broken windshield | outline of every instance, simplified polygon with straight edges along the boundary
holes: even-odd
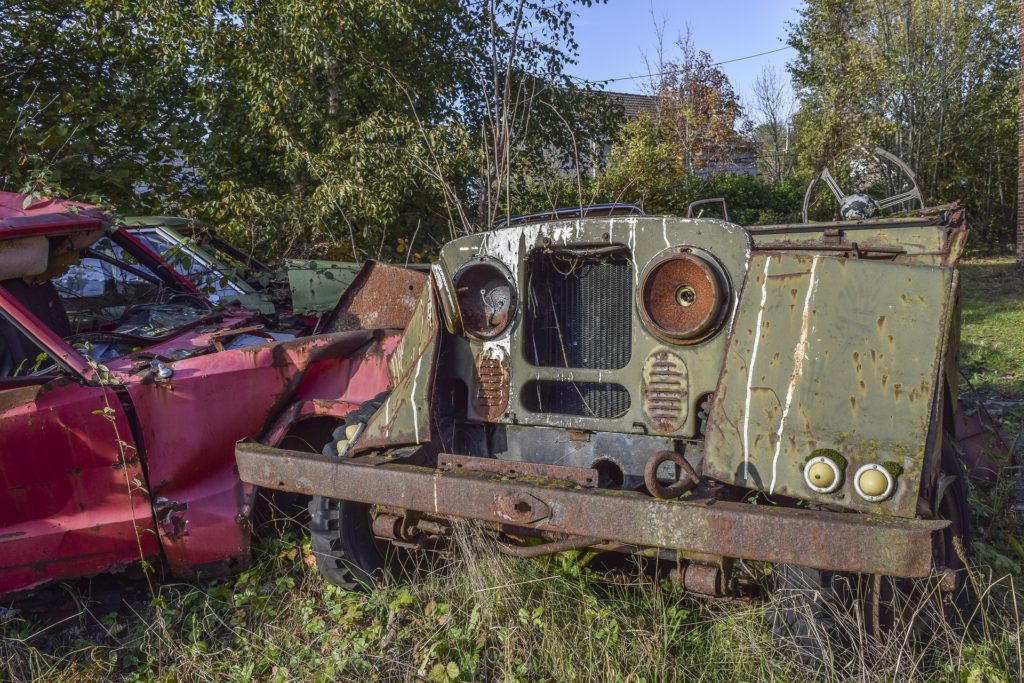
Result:
[[[52,281],[67,313],[68,327],[72,336],[95,332],[110,332],[153,340],[165,336],[174,330],[193,322],[210,311],[210,305],[200,297],[182,293],[171,288],[150,268],[108,237],[103,237],[82,253],[82,258],[69,266],[67,271]]]

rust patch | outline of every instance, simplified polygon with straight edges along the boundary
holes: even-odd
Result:
[[[504,413],[508,406],[510,381],[509,358],[502,351],[490,352],[486,350],[478,356],[476,363],[476,390],[473,397],[473,403],[475,411],[489,421],[495,421]]]
[[[337,332],[361,329],[403,329],[408,325],[429,277],[425,273],[369,260],[356,276],[335,307],[325,318],[320,332]]]
[[[682,359],[674,353],[664,349],[653,352],[644,364],[641,390],[642,406],[645,415],[658,433],[671,433],[683,427],[688,415],[689,386],[687,369]]]
[[[18,407],[35,402],[42,394],[43,387],[39,384],[34,386],[27,386],[8,389],[0,392],[0,413],[6,412]]]
[[[547,479],[566,482],[586,488],[594,488],[598,484],[598,470],[545,464],[446,454],[440,454],[438,458],[438,468],[444,471],[459,471],[489,473],[512,477],[524,477],[534,479]]]
[[[727,308],[726,303],[728,299],[720,277],[715,268],[704,258],[684,251],[668,252],[651,263],[643,274],[638,291],[640,313],[645,322],[661,338],[677,343],[691,343],[704,337],[721,323]]]

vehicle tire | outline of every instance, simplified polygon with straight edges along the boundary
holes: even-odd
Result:
[[[388,543],[380,541],[373,536],[371,529],[371,505],[317,496],[313,496],[309,503],[311,544],[320,574],[332,584],[347,588],[370,587],[385,574],[388,564],[387,557]],[[347,429],[354,425],[365,424],[387,397],[386,392],[363,404],[346,418],[345,423],[334,430],[332,438],[323,448],[323,455],[339,457],[338,443],[347,439]]]
[[[771,628],[773,640],[792,653],[797,660],[807,667],[815,669],[834,666],[839,649],[843,647],[840,638],[841,633],[836,611],[840,603],[835,573],[789,565],[775,565],[769,580],[769,595],[765,610],[765,617]]]

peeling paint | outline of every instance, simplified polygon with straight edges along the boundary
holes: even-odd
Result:
[[[743,444],[744,458],[744,466],[743,475],[745,480],[749,480],[749,429],[752,385],[754,374],[754,368],[761,336],[761,329],[764,310],[767,298],[767,287],[769,270],[771,259],[766,259],[763,275],[759,312],[757,316],[755,336],[753,347],[747,370],[746,394],[744,416]]]
[[[784,406],[776,436],[776,443],[772,463],[772,476],[769,491],[770,495],[774,493],[777,477],[777,468],[785,425],[792,402],[797,380],[803,374],[803,363],[806,355],[808,343],[810,306],[817,285],[816,272],[819,256],[815,255],[812,261],[807,292],[805,298],[802,312],[800,337],[793,354],[793,369],[791,373]]]

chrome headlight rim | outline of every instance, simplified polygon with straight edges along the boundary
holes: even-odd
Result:
[[[462,334],[478,341],[491,341],[501,336],[510,329],[518,313],[518,293],[515,279],[507,266],[500,260],[486,256],[478,256],[463,264],[457,269],[452,278],[455,302],[458,308]],[[508,301],[499,321],[489,326],[481,323],[488,313],[484,308],[486,304],[485,297],[495,290],[492,288],[489,293],[479,292],[480,301],[469,298],[474,295],[464,290],[469,287],[485,289],[500,278],[508,289]],[[487,270],[492,271],[489,280],[487,276]],[[474,278],[474,282],[466,282],[467,278]]]

